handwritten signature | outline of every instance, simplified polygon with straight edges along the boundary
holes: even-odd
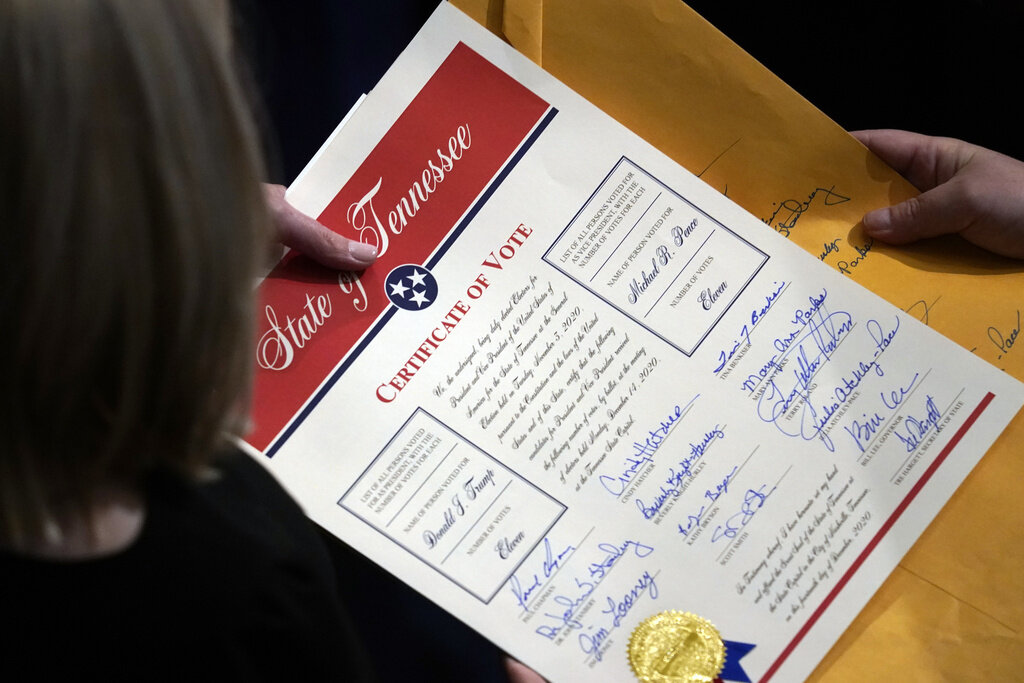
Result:
[[[787,199],[779,203],[769,218],[761,220],[783,235],[788,238],[799,220],[810,207],[816,197],[821,196],[826,207],[847,202],[851,198],[835,192],[835,186],[828,188],[818,187],[808,195],[806,201],[801,201],[794,199]]]
[[[778,298],[781,293],[785,289],[787,282],[775,283],[776,289],[764,297],[765,301],[763,306],[751,310],[749,322],[743,325],[728,354],[724,350],[720,350],[718,355],[719,363],[713,371],[714,375],[721,371],[743,345],[751,343],[750,333],[760,320],[766,315]]]
[[[752,520],[758,511],[762,508],[769,496],[776,490],[776,486],[765,492],[767,484],[763,484],[756,489],[748,489],[745,493],[739,511],[730,516],[723,525],[718,525],[712,535],[712,544],[724,538],[733,539],[738,532]]]
[[[817,386],[812,382],[819,369],[830,361],[839,344],[853,328],[852,317],[845,310],[826,314],[822,310],[808,327],[804,335],[787,350],[787,355],[792,354],[795,367],[791,374],[792,386],[785,385],[783,377],[771,377],[765,390],[758,399],[757,412],[761,420],[774,424],[783,433],[789,436],[800,436],[807,440],[811,440],[821,435],[827,448],[834,450],[827,434],[823,434],[817,420],[818,412],[811,400],[811,394]],[[798,410],[797,431],[783,426],[782,419],[794,408]],[[846,386],[859,384],[860,377],[855,374],[853,380],[845,380]]]
[[[556,554],[552,550],[549,539],[545,537],[544,542],[545,556],[540,574],[533,573],[531,579],[527,580],[528,585],[524,586],[518,577],[513,575],[510,580],[510,588],[518,604],[524,611],[528,611],[527,605],[534,592],[542,586],[542,578],[547,579],[559,568],[565,559],[575,551],[575,546],[569,545]]]
[[[655,551],[653,547],[634,540],[626,540],[621,543],[601,543],[597,546],[605,555],[587,566],[588,576],[584,578],[572,577],[573,587],[567,592],[562,592],[552,597],[552,602],[564,609],[557,613],[546,612],[542,615],[550,621],[537,627],[535,633],[550,640],[557,638],[564,630],[582,629],[582,624],[575,616],[579,607],[585,603],[614,565],[622,558],[630,555],[640,558],[645,558]],[[656,596],[657,590],[655,586],[653,590]]]
[[[1021,330],[1021,317],[1019,309],[1016,313],[1016,325],[1011,328],[1009,332],[1005,334],[997,328],[993,326],[988,327],[988,336],[990,340],[999,350],[1000,354],[998,357],[1000,359],[1011,350],[1017,340]]]
[[[830,241],[823,242],[822,246],[822,250],[819,254],[819,260],[824,261],[828,256],[830,254],[839,252],[839,248],[838,244],[841,238],[837,238]]]
[[[861,357],[840,373],[842,382],[834,385],[830,393],[833,400],[815,407],[810,394],[817,386],[810,383],[818,368],[831,361],[832,354],[842,337],[852,330],[852,320],[847,312],[838,312],[822,318],[800,343],[796,369],[793,374],[796,381],[791,388],[782,389],[774,377],[770,380],[767,388],[758,400],[757,414],[762,421],[774,424],[782,434],[807,440],[820,439],[828,451],[835,452],[835,444],[825,429],[832,417],[854,394],[866,376],[873,372],[877,376],[885,376],[879,357],[892,342],[899,330],[899,319],[895,318],[895,325],[887,330],[876,319],[868,320],[865,326],[875,346],[870,357]],[[792,407],[800,413],[789,421],[797,424],[795,430],[782,422]],[[812,339],[818,347],[818,353],[808,352],[803,345]],[[842,322],[838,324],[824,324],[840,313]]]
[[[724,431],[717,423],[713,429],[706,432],[702,440],[698,444],[690,443],[690,454],[678,462],[678,471],[675,466],[671,467],[668,474],[655,497],[649,506],[638,497],[635,502],[645,519],[653,519],[669,499],[678,497],[682,493],[683,481],[693,476],[693,465],[702,458],[707,449],[714,440],[725,437]]]
[[[836,269],[840,272],[848,275],[852,273],[852,270],[866,260],[873,247],[874,241],[873,237],[868,237],[863,246],[854,244],[850,244],[856,251],[858,255],[850,260],[840,260],[835,265]]]
[[[808,296],[808,308],[795,308],[791,323],[798,326],[787,335],[773,339],[773,346],[778,353],[772,355],[756,373],[751,373],[740,386],[749,393],[753,393],[762,380],[777,371],[781,370],[782,363],[803,331],[812,320],[819,309],[824,306],[828,295],[827,289],[822,289],[821,294]]]
[[[582,651],[596,660],[601,661],[606,643],[613,632],[621,625],[623,620],[630,612],[641,597],[646,594],[653,600],[658,598],[659,592],[653,576],[648,571],[644,571],[642,575],[635,581],[633,587],[617,600],[609,596],[605,608],[601,610],[602,614],[609,615],[611,619],[607,626],[596,627],[591,626],[578,636],[578,643]]]
[[[603,474],[598,477],[599,481],[607,492],[616,497],[621,496],[632,479],[650,463],[653,463],[653,457],[666,439],[674,424],[681,418],[683,413],[700,397],[699,393],[684,406],[675,405],[666,418],[660,420],[658,426],[649,430],[643,442],[637,441],[633,442],[633,453],[624,459],[625,469],[615,477]]]
[[[544,613],[544,616],[555,621],[557,625],[544,624],[535,628],[535,633],[551,640],[555,639],[563,629],[578,629],[582,627],[582,623],[575,618],[576,611],[598,587],[592,582],[574,578],[577,590],[571,595],[560,594],[553,596],[552,601],[565,609],[559,614]]]
[[[922,299],[916,301],[904,310],[908,313],[916,317],[927,326],[929,323],[929,317],[932,310],[942,297],[940,296],[930,303]]]
[[[904,445],[908,453],[915,451],[925,436],[929,434],[932,430],[939,431],[938,421],[941,419],[942,415],[935,404],[933,396],[928,395],[924,407],[925,414],[921,419],[909,415],[901,425],[901,429],[894,433]]]
[[[900,385],[893,389],[883,390],[879,395],[883,408],[873,411],[870,417],[866,412],[862,414],[862,418],[853,419],[849,425],[844,425],[844,429],[849,435],[862,453],[894,410],[901,405],[906,398],[913,390],[920,375],[916,372],[906,386]]]
[[[654,552],[654,548],[634,540],[627,540],[618,545],[610,543],[602,543],[597,546],[599,550],[605,553],[604,557],[588,565],[587,569],[591,578],[603,579],[609,570],[614,566],[617,561],[630,552],[636,557],[645,558]]]
[[[713,488],[705,489],[704,498],[708,500],[709,504],[702,504],[698,510],[694,513],[689,513],[686,518],[686,527],[681,524],[677,524],[677,530],[682,536],[687,537],[699,524],[705,513],[709,509],[708,505],[716,502],[724,494],[728,492],[728,487],[733,478],[738,470],[738,466],[734,466],[732,470],[719,482]]]

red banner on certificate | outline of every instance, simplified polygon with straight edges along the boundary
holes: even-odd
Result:
[[[380,257],[373,267],[361,274],[333,272],[298,254],[290,254],[272,271],[259,288],[254,426],[246,440],[266,452],[383,313],[392,307],[384,291],[386,275],[399,264],[423,264],[439,247],[548,111],[548,104],[460,42],[318,219],[341,235],[376,246]]]

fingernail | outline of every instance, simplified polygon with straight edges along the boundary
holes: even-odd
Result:
[[[873,234],[881,234],[889,231],[892,223],[891,209],[887,207],[869,212],[863,217],[863,224],[866,231]]]
[[[371,262],[377,257],[377,250],[374,246],[360,242],[354,242],[350,244],[349,253],[355,259],[362,262]]]

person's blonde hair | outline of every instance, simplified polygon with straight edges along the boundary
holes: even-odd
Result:
[[[250,374],[249,342],[252,331],[252,280],[263,252],[266,224],[260,188],[261,164],[253,127],[232,67],[218,2],[207,0],[0,0],[0,254],[0,364],[0,539],[15,546],[44,532],[53,509],[65,507],[86,511],[97,488],[114,480],[137,486],[149,470],[167,466],[194,473],[205,464],[224,433],[243,418]]]

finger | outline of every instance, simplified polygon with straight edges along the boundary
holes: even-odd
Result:
[[[376,249],[370,245],[348,239],[334,232],[308,216],[296,211],[280,228],[280,239],[285,245],[306,255],[327,267],[342,270],[362,270],[373,263],[377,255]]]
[[[854,131],[850,133],[883,161],[898,172],[920,190],[929,190],[949,180],[971,158],[974,147],[960,140],[923,135],[906,131],[889,129],[869,130]]]
[[[328,267],[341,270],[360,270],[369,266],[376,258],[377,252],[374,247],[344,238],[290,205],[285,198],[285,187],[278,185],[264,185],[264,191],[278,240],[285,245],[302,253]]]
[[[509,657],[505,657],[504,661],[506,672],[511,683],[546,683],[542,677],[530,668],[519,662]]]
[[[863,219],[864,230],[871,236],[889,244],[907,244],[921,239],[959,232],[971,224],[973,215],[958,189],[958,184],[954,181],[939,186],[901,203],[867,213]]]

